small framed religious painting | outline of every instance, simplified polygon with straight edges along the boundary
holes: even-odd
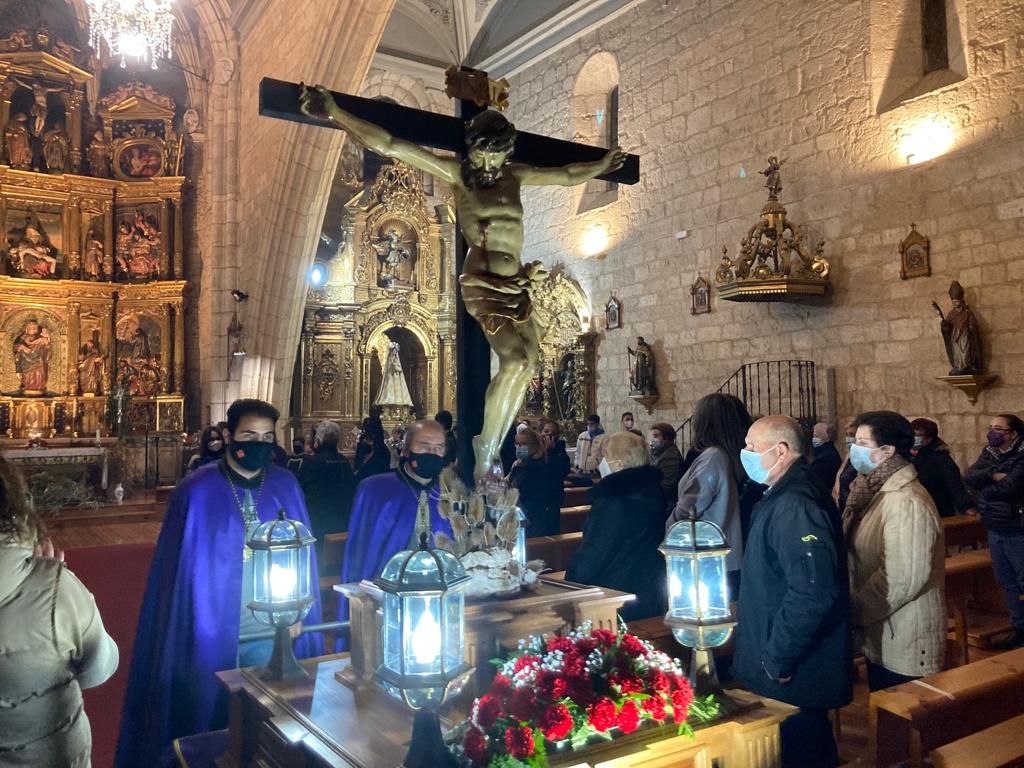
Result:
[[[898,246],[901,259],[900,276],[904,280],[913,278],[930,276],[930,240],[916,231],[916,225],[912,223],[910,231]]]
[[[622,326],[622,321],[621,314],[622,306],[620,301],[613,296],[611,296],[605,306],[605,330],[620,329]]]
[[[699,275],[691,287],[691,314],[696,315],[710,312],[710,286],[706,279]]]

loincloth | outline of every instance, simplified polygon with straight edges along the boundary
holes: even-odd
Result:
[[[517,325],[529,322],[532,317],[532,304],[523,271],[518,274],[505,277],[486,273],[460,276],[460,284],[461,294],[468,313],[474,318],[488,335],[494,335],[507,324]],[[500,291],[492,287],[477,284],[467,285],[462,281],[465,276],[485,280],[489,283],[516,286],[516,292]]]

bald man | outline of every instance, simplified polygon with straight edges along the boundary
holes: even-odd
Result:
[[[846,554],[834,504],[814,476],[806,459],[807,443],[799,424],[786,416],[766,416],[753,424],[747,434],[741,462],[750,478],[769,487],[753,510],[751,528],[745,544],[739,599],[734,674],[751,691],[801,708],[780,725],[782,766],[838,766],[838,755],[827,712],[850,702],[852,671],[848,630],[849,602]]]

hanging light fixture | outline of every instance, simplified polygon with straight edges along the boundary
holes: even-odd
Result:
[[[171,50],[171,36],[173,21],[172,0],[87,0],[90,17],[90,45],[98,54],[104,41],[113,57],[120,58],[121,68],[126,67],[126,59],[130,57],[140,61],[149,60],[153,69],[157,68],[157,59],[170,57]]]

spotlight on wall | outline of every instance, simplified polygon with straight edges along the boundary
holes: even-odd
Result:
[[[327,270],[325,264],[316,261],[311,268],[308,277],[309,283],[314,287],[318,287],[323,284],[327,276]]]
[[[899,142],[899,152],[908,164],[917,164],[934,158],[946,153],[954,145],[955,133],[953,124],[944,116],[934,113],[933,112],[911,124],[901,131]]]
[[[580,248],[584,256],[595,256],[605,251],[609,243],[609,236],[607,228],[604,224],[592,224],[583,231],[580,243]]]

